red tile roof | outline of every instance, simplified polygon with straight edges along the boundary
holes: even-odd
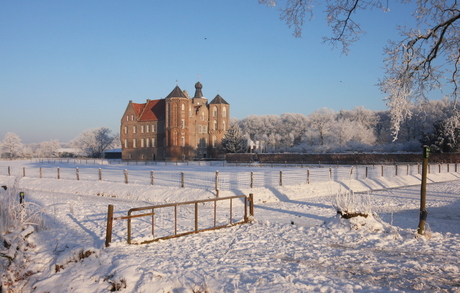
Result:
[[[161,99],[157,100],[151,100],[146,103],[138,105],[143,105],[143,110],[140,114],[139,121],[154,121],[163,120],[165,115],[165,101],[164,99]]]

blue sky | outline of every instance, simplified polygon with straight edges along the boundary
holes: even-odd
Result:
[[[301,113],[307,115],[322,107],[351,110],[358,105],[373,110],[386,110],[384,96],[375,85],[383,75],[383,48],[389,39],[398,37],[395,25],[410,17],[410,9],[390,3],[391,12],[367,11],[356,16],[367,33],[359,42],[354,44],[349,55],[342,55],[341,50],[322,43],[321,37],[331,33],[322,14],[317,14],[314,20],[305,24],[302,38],[293,38],[291,29],[279,18],[279,10],[258,4],[257,0],[84,1],[2,1],[0,12],[0,97],[2,103],[0,115],[0,141],[8,131],[18,134],[24,143],[47,141],[53,139],[66,143],[88,128],[107,127],[118,133],[120,120],[130,99],[139,103],[149,99],[165,98],[176,85],[193,94],[198,77],[203,86],[203,93],[210,101],[219,93],[231,106],[231,116],[240,119],[253,114],[260,115],[290,113]]]

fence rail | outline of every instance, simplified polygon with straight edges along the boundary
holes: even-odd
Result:
[[[377,179],[381,177],[388,177],[417,175],[421,174],[421,165],[417,164],[353,166],[307,166],[303,168],[286,168],[279,170],[271,168],[227,168],[222,171],[213,171],[208,168],[191,170],[183,167],[183,171],[161,170],[150,170],[148,166],[139,166],[124,170],[122,166],[106,166],[99,168],[89,167],[82,165],[76,167],[64,165],[57,167],[51,164],[40,167],[14,167],[7,166],[6,170],[0,170],[0,175],[5,174],[9,176],[13,174],[25,177],[62,179],[71,180],[116,182],[120,183],[162,186],[211,190],[228,190],[244,188],[274,187],[335,181],[335,182],[352,179],[359,180],[368,179]],[[428,173],[435,173],[458,172],[458,164],[428,164]]]
[[[151,239],[138,242],[135,244],[143,244],[150,243],[155,241],[173,238],[201,232],[206,231],[219,229],[250,222],[250,216],[254,218],[254,206],[253,193],[248,196],[244,195],[193,201],[184,202],[133,208],[128,211],[127,216],[114,217],[114,208],[111,204],[108,207],[106,238],[105,246],[108,247],[112,240],[113,221],[120,220],[127,220],[127,243],[132,245],[132,219],[146,217],[151,217]],[[166,236],[155,237],[156,233],[155,225],[156,223],[155,219],[156,211],[162,209],[168,208],[173,208],[174,212],[168,216],[173,217],[172,224],[173,232],[169,232]],[[193,206],[194,212],[193,229],[185,229],[185,231],[179,232],[178,221],[178,211],[180,206],[189,206]],[[205,204],[208,203],[213,203],[212,225],[200,228],[199,214],[200,204]],[[229,219],[222,224],[218,224],[218,211],[217,202],[229,201]],[[234,200],[242,199],[244,202],[244,209],[242,217],[239,221],[234,221]],[[135,212],[143,212],[148,210],[149,212],[138,214]]]

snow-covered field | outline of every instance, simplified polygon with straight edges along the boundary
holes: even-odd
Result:
[[[314,180],[292,184],[283,176],[283,185],[279,186],[277,177],[281,169],[249,167],[155,166],[155,172],[191,173],[198,178],[209,178],[205,188],[180,188],[172,178],[170,186],[150,185],[149,172],[152,166],[129,166],[130,172],[143,169],[148,176],[125,183],[121,171],[128,166],[101,165],[89,167],[66,164],[59,165],[26,161],[0,161],[0,185],[7,185],[15,197],[18,191],[25,192],[25,200],[32,208],[42,210],[46,229],[16,231],[4,236],[8,243],[16,243],[9,248],[0,245],[0,264],[8,264],[6,255],[16,255],[14,262],[2,275],[3,290],[7,292],[106,292],[112,290],[127,292],[424,292],[460,292],[460,173],[432,172],[428,176],[427,201],[428,218],[425,236],[417,236],[420,200],[420,175],[412,171],[410,175],[357,177],[351,176],[347,166],[342,173],[336,172],[332,180]],[[229,176],[227,187],[220,190],[220,197],[253,193],[255,200],[255,219],[252,223],[141,245],[126,245],[127,230],[125,220],[114,221],[112,244],[106,248],[105,243],[107,205],[114,204],[116,217],[125,215],[130,208],[168,202],[177,202],[211,198],[215,197],[214,178],[216,169],[221,177]],[[332,205],[335,195],[350,189],[364,193],[354,194],[362,203],[369,200],[374,216],[366,218],[358,217],[351,220],[339,220]],[[156,230],[169,229],[173,220],[170,211],[157,213]],[[150,237],[145,220],[133,220],[134,237]],[[266,186],[249,187],[247,174],[252,171],[260,173]],[[94,176],[76,181],[75,167],[93,169]],[[184,209],[178,219],[185,223],[194,216],[193,210]],[[210,218],[213,210],[204,206],[199,217]],[[50,170],[51,175],[38,178],[37,167]],[[284,174],[307,171],[300,168],[282,168]],[[61,171],[63,175],[59,180],[55,178],[55,169],[58,165]],[[97,180],[98,168],[102,169],[104,180]],[[241,203],[236,203],[234,214],[242,207]],[[11,166],[11,177],[5,171],[7,166]],[[26,167],[27,173],[23,178],[22,167]],[[20,253],[11,250],[20,246]],[[228,217],[228,210],[221,210]]]

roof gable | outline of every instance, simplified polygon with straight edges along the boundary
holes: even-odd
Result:
[[[181,89],[177,86],[172,90],[172,92],[165,98],[188,98]]]
[[[219,94],[208,104],[228,104]]]

